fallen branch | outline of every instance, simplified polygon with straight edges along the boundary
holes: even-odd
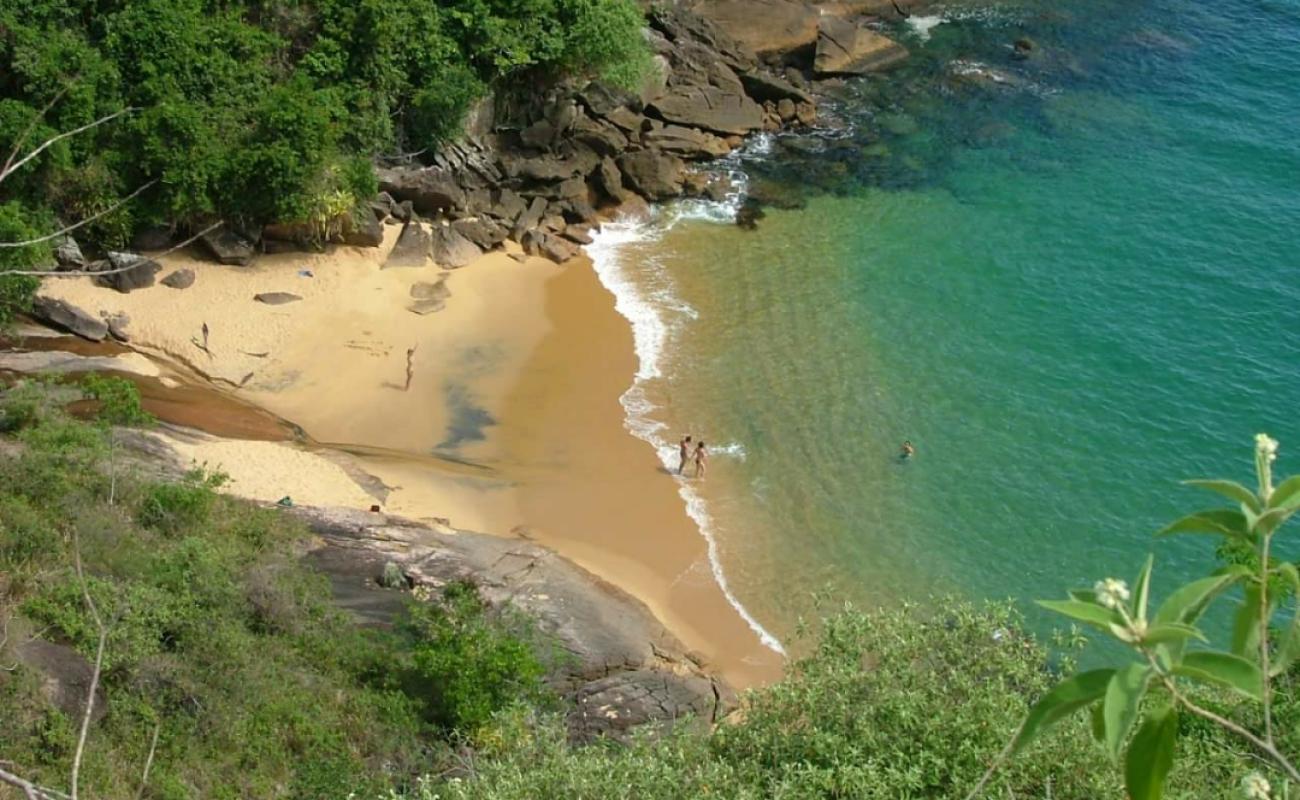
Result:
[[[4,180],[42,152],[59,141],[106,123],[123,115],[135,112],[140,109],[133,107],[128,107],[118,111],[75,129],[58,134],[47,140],[15,163],[7,163],[3,171],[0,171],[0,181]],[[44,116],[45,111],[42,111],[40,117]]]

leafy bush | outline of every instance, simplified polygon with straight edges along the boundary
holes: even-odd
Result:
[[[412,607],[406,631],[414,638],[413,671],[425,697],[432,721],[448,730],[477,731],[487,725],[495,713],[515,703],[540,703],[546,695],[541,686],[542,664],[526,637],[526,623],[519,619],[494,619],[485,607],[471,583],[453,583],[446,588],[440,602]]]
[[[144,527],[166,534],[180,534],[200,527],[208,522],[210,513],[217,499],[216,491],[227,479],[222,473],[208,473],[200,468],[189,472],[180,481],[156,483],[144,488],[136,514],[137,521]]]

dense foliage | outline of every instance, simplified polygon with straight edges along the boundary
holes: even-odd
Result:
[[[25,215],[51,212],[69,223],[105,209],[138,187],[156,181],[138,200],[90,225],[89,238],[105,246],[122,245],[140,225],[188,224],[211,215],[252,222],[306,220],[341,195],[351,198],[368,197],[374,189],[368,158],[374,154],[425,150],[458,131],[467,108],[491,85],[541,81],[562,73],[593,73],[627,77],[646,59],[640,12],[633,0],[432,0],[407,3],[367,0],[0,0],[0,143],[6,154],[44,107],[50,107],[26,138],[27,147],[127,107],[135,110],[107,124],[61,141],[0,185],[0,205],[17,202],[21,209],[0,211],[0,231]]]
[[[155,727],[159,733],[146,798],[321,798],[398,788],[453,757],[452,742],[504,707],[522,701],[546,705],[537,658],[523,641],[511,638],[519,621],[497,626],[471,589],[458,586],[452,603],[412,604],[408,621],[393,632],[361,629],[332,606],[329,584],[296,558],[307,532],[281,512],[258,508],[214,493],[218,478],[198,470],[180,480],[148,480],[118,458],[117,503],[110,506],[110,440],[103,425],[71,420],[57,407],[81,392],[27,383],[0,397],[0,428],[13,434],[0,458],[0,624],[0,750],[8,767],[53,788],[65,789],[80,720],[79,708],[59,710],[41,691],[46,675],[16,653],[31,636],[76,648],[89,668],[99,637],[74,568],[74,551],[83,559],[87,590],[109,626],[102,684],[103,717],[90,728],[81,785],[85,797],[135,797]],[[102,416],[138,420],[138,402],[119,379],[98,379],[91,384]],[[76,660],[66,653],[57,659],[69,668]],[[471,632],[449,642],[450,630]]]

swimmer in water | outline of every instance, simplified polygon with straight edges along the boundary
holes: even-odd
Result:
[[[908,459],[914,455],[916,451],[910,440],[905,440],[902,444],[899,457],[901,461]]]

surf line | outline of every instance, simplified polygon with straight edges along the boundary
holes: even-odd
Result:
[[[664,436],[665,425],[648,416],[654,408],[645,395],[645,382],[661,376],[661,357],[669,339],[669,325],[658,307],[628,272],[620,257],[628,245],[656,240],[682,215],[675,215],[666,221],[635,222],[619,221],[605,223],[586,247],[600,281],[614,297],[616,310],[631,324],[638,366],[633,383],[620,399],[625,412],[624,425],[629,432],[651,445],[665,468],[670,469],[675,465],[678,447]],[[786,651],[781,642],[758,621],[732,592],[721,563],[717,540],[704,498],[689,484],[679,480],[679,494],[706,545],[706,553],[713,579],[730,605],[767,648],[784,656]],[[719,208],[697,209],[688,215],[717,220],[722,217],[734,217],[735,205],[721,202]],[[684,304],[673,301],[672,306],[684,308]]]

